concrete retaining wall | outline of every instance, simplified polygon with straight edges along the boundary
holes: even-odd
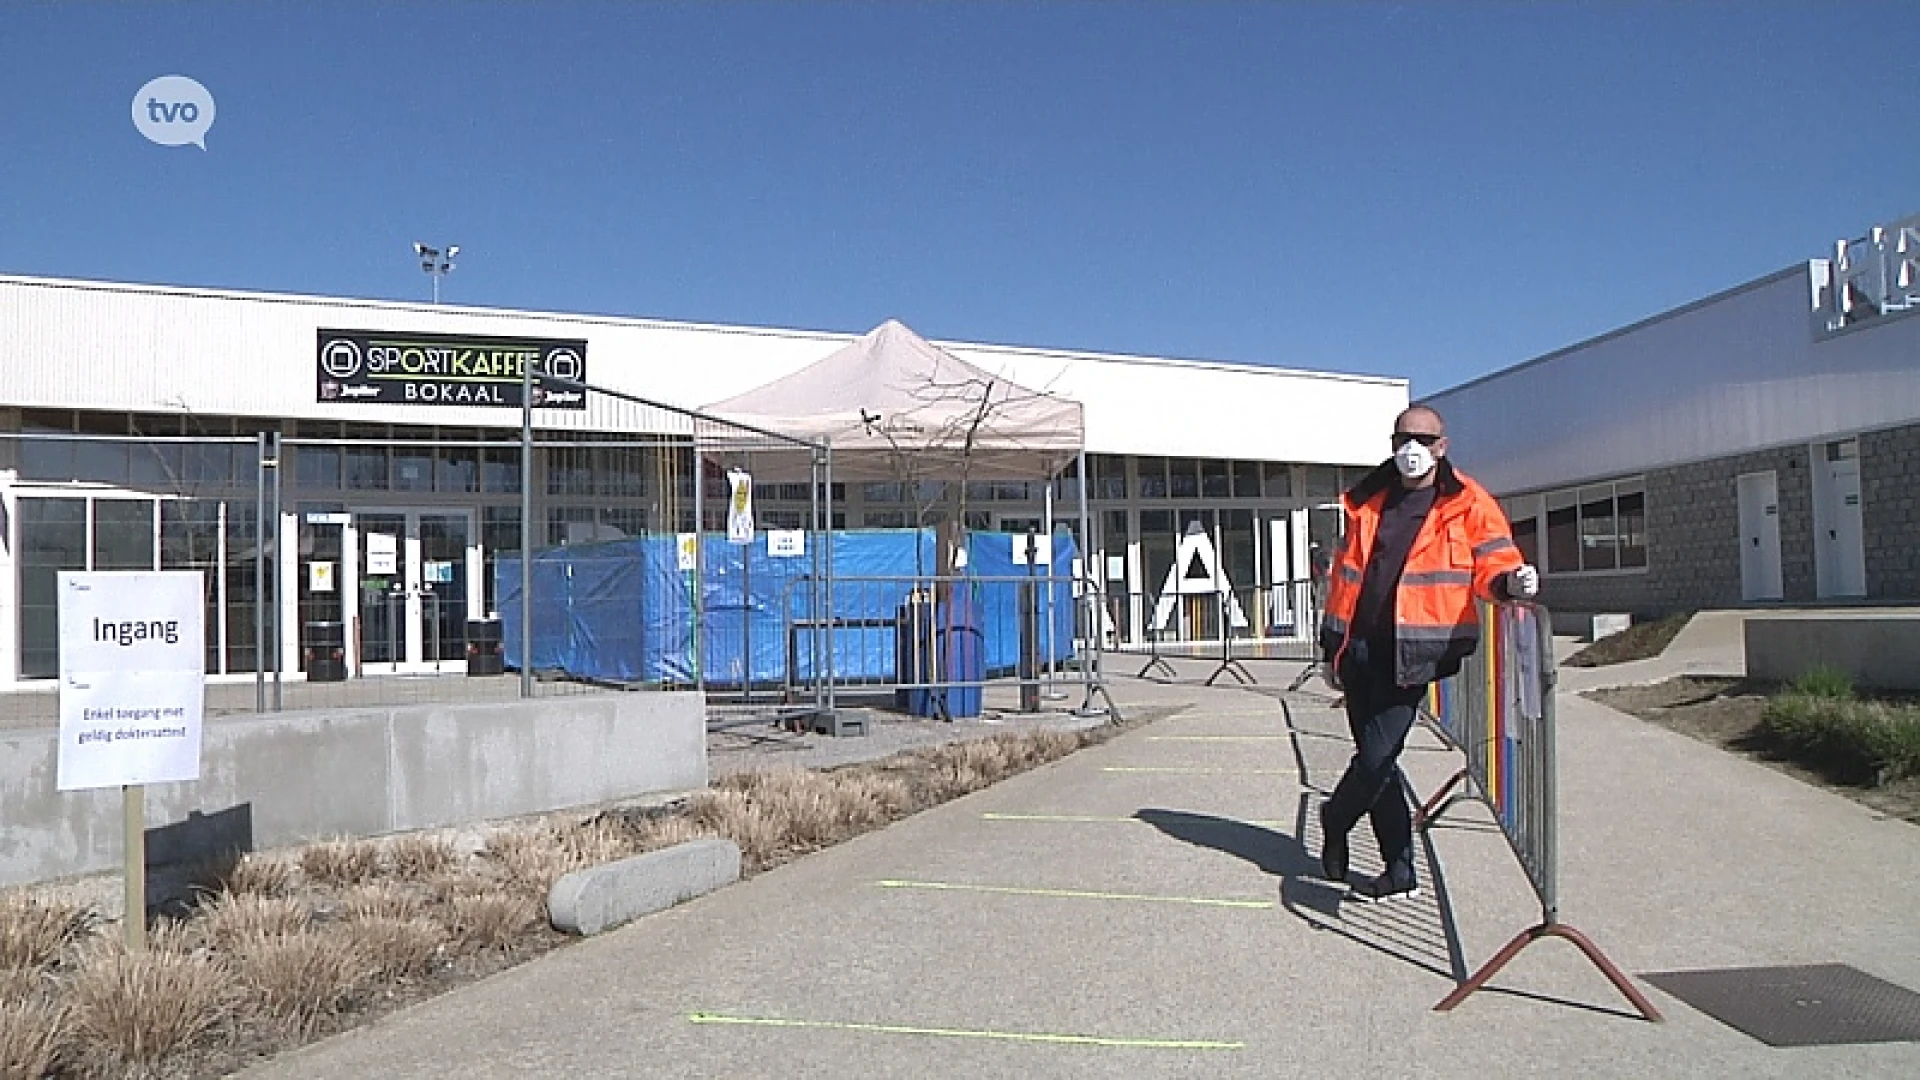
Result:
[[[200,781],[148,787],[149,861],[157,865],[213,846],[263,849],[340,835],[370,835],[465,823],[559,809],[651,793],[695,789],[707,785],[704,698],[696,693],[595,694],[517,702],[343,709],[212,719],[205,723]],[[56,731],[0,731],[0,886],[118,867],[121,859],[119,791],[56,792]]]
[[[1749,619],[1744,623],[1746,666],[1748,677],[1786,682],[1817,666],[1828,666],[1850,674],[1859,686],[1895,690],[1920,690],[1920,616],[1909,614],[1877,614],[1864,612],[1842,616],[1779,616],[1763,619]]]

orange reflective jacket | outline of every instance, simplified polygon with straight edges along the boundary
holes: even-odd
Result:
[[[1440,458],[1435,501],[1412,544],[1395,593],[1395,680],[1402,686],[1418,686],[1454,674],[1479,641],[1477,599],[1506,600],[1505,575],[1523,564],[1508,522],[1496,501],[1477,483]],[[1335,556],[1320,634],[1323,653],[1336,663],[1344,650],[1359,598],[1366,564],[1371,556],[1389,485],[1401,482],[1390,460],[1371,473],[1342,497],[1347,526]]]

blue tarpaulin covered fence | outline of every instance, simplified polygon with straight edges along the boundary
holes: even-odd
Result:
[[[680,570],[675,536],[657,535],[538,551],[533,556],[532,667],[538,671],[613,683],[693,684],[695,677],[694,572]],[[811,553],[801,557],[770,557],[764,532],[750,545],[734,545],[718,534],[703,536],[704,681],[713,686],[810,682],[814,676],[815,589],[805,579],[817,566]],[[925,580],[936,563],[932,530],[855,530],[816,535],[829,542],[835,586],[831,637],[836,680],[880,682],[897,678],[897,641],[893,627],[918,578]],[[1029,566],[1016,562],[1014,545],[1027,543],[1024,535],[978,532],[969,535],[967,588],[983,644],[985,670],[989,676],[1013,672],[1019,652],[1018,583],[1007,579],[1028,576]],[[1070,576],[1075,552],[1069,534],[1054,537],[1051,566],[1034,569],[1050,580],[1035,587],[1042,621],[1038,644],[1040,659],[1063,660],[1072,654],[1075,626]],[[517,557],[501,556],[494,565],[507,666],[517,669],[520,659],[520,565]]]

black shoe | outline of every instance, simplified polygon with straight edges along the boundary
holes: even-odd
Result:
[[[1353,886],[1350,895],[1355,900],[1367,903],[1418,898],[1420,891],[1416,880],[1411,878],[1395,879],[1391,874],[1382,874],[1377,877],[1364,879]]]
[[[1320,822],[1323,834],[1322,865],[1326,878],[1331,881],[1344,882],[1347,877],[1349,865],[1349,852],[1347,838],[1344,834],[1338,836],[1327,827],[1327,807],[1323,803],[1320,809]]]

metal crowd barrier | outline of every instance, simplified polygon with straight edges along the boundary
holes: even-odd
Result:
[[[1108,697],[1100,675],[1098,635],[1091,632],[1098,595],[1066,575],[962,575],[868,576],[835,574],[821,615],[808,600],[812,579],[791,581],[781,605],[783,696],[793,703],[812,693],[824,695],[824,713],[832,715],[840,695],[891,697],[895,709],[947,721],[981,715],[988,685],[1013,681],[1020,712],[1038,712],[1044,699],[1064,700],[1081,693],[1080,714],[1091,714],[1095,697]],[[1114,711],[1110,697],[1101,711]]]
[[[1662,1019],[1655,1007],[1586,935],[1559,920],[1557,807],[1554,702],[1555,671],[1549,614],[1544,607],[1528,604],[1482,605],[1483,643],[1456,675],[1430,687],[1425,709],[1434,729],[1465,756],[1466,764],[1416,813],[1416,826],[1426,830],[1442,813],[1474,792],[1490,807],[1506,840],[1525,871],[1541,907],[1541,922],[1520,933],[1434,1008],[1449,1011],[1487,983],[1528,944],[1547,936],[1571,941],[1649,1021]]]
[[[1184,658],[1214,661],[1216,666],[1205,682],[1210,686],[1227,674],[1243,686],[1259,682],[1244,662],[1252,660],[1312,661],[1315,657],[1319,614],[1316,591],[1311,581],[1301,580],[1247,588],[1185,588],[1163,592],[1109,594],[1102,608],[1106,625],[1102,628],[1116,652],[1144,656],[1144,662],[1136,677],[1172,678],[1176,674],[1168,660]]]

